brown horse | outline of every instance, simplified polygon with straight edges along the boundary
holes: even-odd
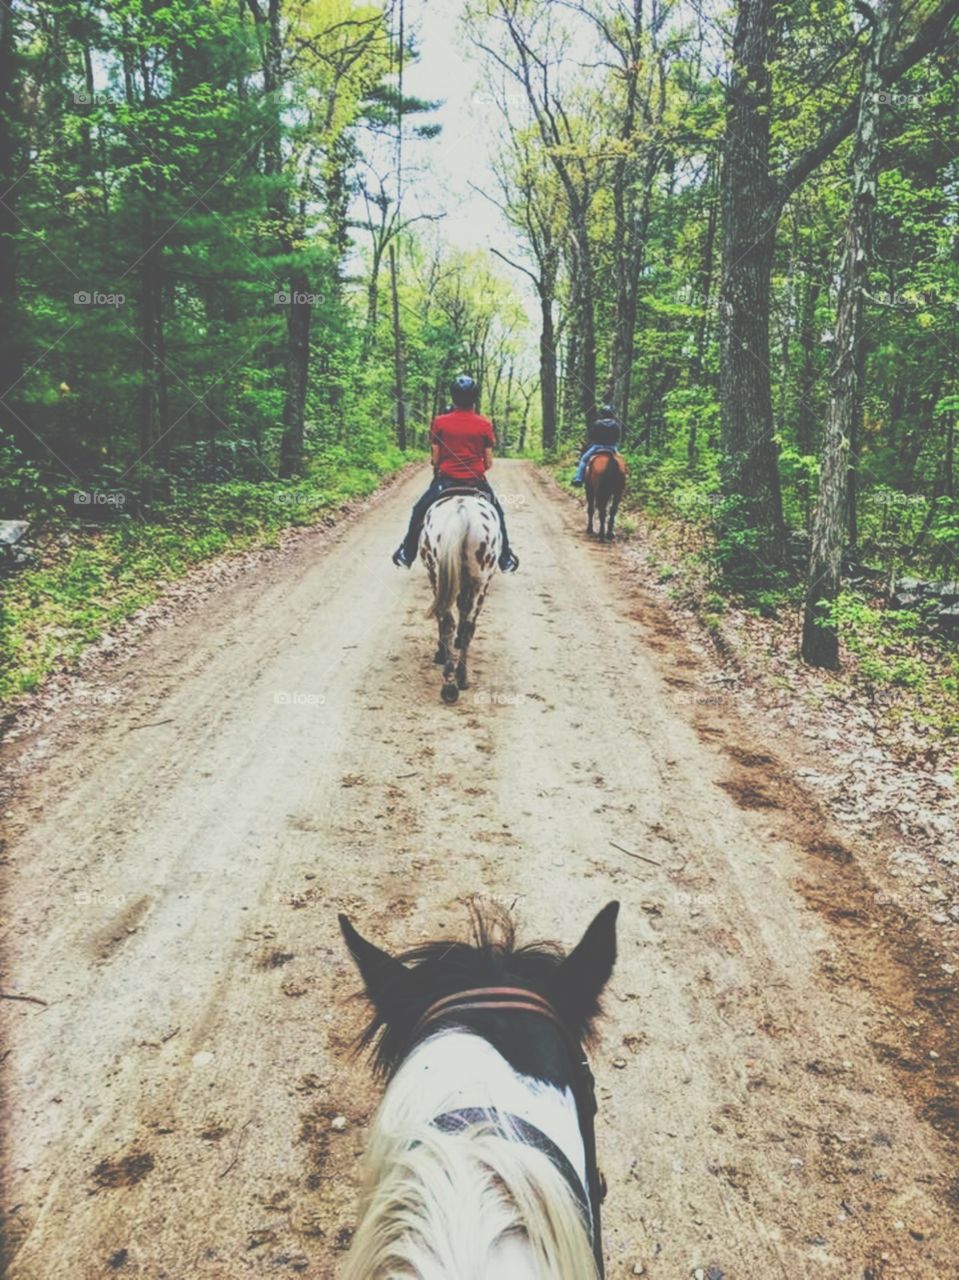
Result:
[[[585,476],[585,488],[588,512],[587,533],[593,534],[594,509],[599,508],[599,541],[612,541],[614,537],[614,523],[619,504],[624,491],[628,472],[625,460],[620,454],[604,452],[594,456],[588,464]]]

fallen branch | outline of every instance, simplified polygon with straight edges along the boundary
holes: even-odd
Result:
[[[219,1175],[221,1179],[232,1170],[237,1163],[240,1149],[245,1131],[253,1121],[252,1115],[241,1127],[237,1137],[232,1159]]]
[[[629,856],[663,869],[664,864],[650,857],[629,850],[613,841],[610,841],[612,847]]]
[[[48,1008],[48,1002],[36,997],[7,993],[0,993],[0,999],[4,999],[17,1001],[28,1002],[43,1006]]]

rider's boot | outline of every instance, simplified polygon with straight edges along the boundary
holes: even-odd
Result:
[[[415,550],[411,557],[406,544],[404,541],[392,555],[392,561],[394,565],[410,569],[415,561]]]
[[[506,548],[501,554],[499,558],[499,567],[503,573],[508,573],[515,572],[519,566],[519,562],[518,558],[510,548]]]

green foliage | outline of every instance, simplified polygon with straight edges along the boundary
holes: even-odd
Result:
[[[939,679],[921,645],[923,618],[914,611],[877,609],[861,596],[851,591],[842,591],[833,603],[823,602],[823,614],[838,631],[843,645],[855,658],[855,678],[871,687],[890,687],[912,690],[925,695],[942,692],[953,678]]]
[[[386,446],[360,464],[343,448],[332,447],[312,462],[308,475],[293,483],[240,481],[186,486],[146,520],[126,518],[110,529],[91,531],[76,527],[49,540],[39,566],[27,569],[7,582],[0,617],[0,653],[5,654],[0,676],[0,701],[35,688],[50,671],[68,664],[107,629],[155,599],[164,584],[183,575],[191,566],[224,552],[271,542],[286,525],[308,525],[323,513],[371,492],[385,475],[406,461],[394,446]]]

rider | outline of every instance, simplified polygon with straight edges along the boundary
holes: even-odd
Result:
[[[589,460],[599,451],[608,450],[617,453],[622,434],[622,426],[616,417],[612,406],[607,404],[601,407],[599,416],[595,419],[589,429],[587,443],[581,455],[577,469],[572,481],[572,485],[582,485]]]
[[[409,527],[403,542],[393,555],[393,564],[410,568],[415,561],[421,528],[428,508],[446,489],[467,487],[482,493],[492,502],[499,516],[502,538],[499,566],[503,572],[514,572],[520,562],[509,546],[504,512],[484,476],[492,464],[492,449],[495,439],[492,422],[477,412],[478,386],[470,376],[460,375],[453,380],[450,389],[454,407],[433,420],[430,437],[434,479],[430,486],[413,507]]]

